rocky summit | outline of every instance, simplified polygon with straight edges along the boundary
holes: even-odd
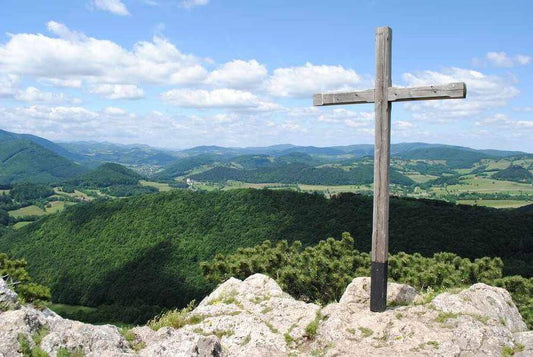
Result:
[[[23,356],[38,352],[40,356],[179,356],[453,356],[533,356],[533,331],[528,331],[507,290],[478,283],[467,289],[443,293],[434,297],[430,294],[422,295],[408,285],[389,283],[388,288],[389,308],[381,314],[368,311],[370,278],[356,278],[349,285],[339,302],[324,307],[296,300],[282,290],[274,280],[264,275],[256,274],[243,281],[232,278],[222,284],[184,317],[180,328],[162,327],[156,331],[147,326],[137,327],[125,332],[112,325],[96,326],[62,318],[48,309],[41,310],[18,304],[15,295],[0,278],[0,301],[2,309],[0,316],[0,356]]]

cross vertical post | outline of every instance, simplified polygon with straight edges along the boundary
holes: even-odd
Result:
[[[424,100],[461,99],[466,97],[466,86],[463,82],[407,88],[392,87],[391,72],[391,54],[392,30],[388,27],[381,27],[376,29],[376,73],[375,88],[361,91],[313,94],[313,105],[318,106],[375,103],[375,136],[374,159],[374,185],[371,276],[370,311],[383,312],[386,308],[388,265],[389,215],[389,185],[391,122],[391,114],[392,102]]]
[[[381,312],[385,310],[386,306],[388,267],[388,254],[389,198],[390,137],[391,133],[391,104],[388,100],[388,89],[392,86],[391,73],[391,50],[392,30],[388,27],[379,27],[376,31],[376,70],[374,99],[375,103],[375,136],[374,159],[374,189],[373,212],[372,247],[371,280],[371,311]]]

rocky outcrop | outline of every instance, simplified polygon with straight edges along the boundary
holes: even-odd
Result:
[[[431,301],[406,284],[388,284],[388,299],[390,306],[384,313],[373,313],[368,310],[370,278],[356,278],[349,285],[339,302],[330,304],[322,308],[315,304],[298,301],[282,291],[275,281],[264,275],[256,274],[242,281],[232,278],[222,284],[187,315],[187,324],[180,328],[164,327],[156,331],[146,326],[133,328],[126,339],[115,326],[95,326],[61,318],[49,310],[40,311],[27,306],[0,313],[0,356],[21,356],[21,335],[34,349],[39,341],[39,348],[53,357],[62,349],[82,352],[87,356],[314,356],[391,356],[499,356],[503,353],[525,356],[533,355],[533,331],[528,331],[507,291],[483,284],[476,284],[465,290],[440,294]]]

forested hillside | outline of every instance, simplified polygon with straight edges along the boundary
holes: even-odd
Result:
[[[19,182],[48,183],[60,182],[83,173],[86,169],[76,164],[72,161],[29,140],[16,138],[12,139],[0,137],[0,184],[4,185]]]
[[[53,299],[63,303],[94,305],[106,304],[179,306],[203,295],[210,287],[200,276],[199,261],[211,259],[217,253],[229,253],[240,247],[253,246],[267,239],[274,241],[285,239],[291,242],[299,239],[306,246],[330,236],[337,237],[346,230],[354,236],[357,249],[370,251],[372,198],[353,194],[344,194],[328,199],[320,195],[283,191],[259,190],[234,190],[225,192],[200,192],[180,191],[76,205],[59,214],[48,216],[33,224],[7,234],[0,238],[0,250],[16,258],[26,258],[29,263],[28,268],[37,281],[51,287]],[[533,276],[533,217],[531,212],[524,212],[455,205],[443,202],[393,198],[391,202],[390,251],[418,252],[426,256],[441,251],[453,252],[465,257],[501,256],[509,273]]]
[[[518,165],[511,165],[509,167],[494,174],[492,177],[499,180],[505,180],[518,182],[531,183],[533,182],[533,174],[529,171],[523,167]]]
[[[142,176],[130,169],[118,164],[110,163],[105,163],[86,173],[68,181],[68,183],[76,186],[95,187],[105,187],[115,185],[136,185]]]
[[[348,170],[331,167],[312,167],[303,163],[294,162],[288,164],[271,167],[264,167],[252,170],[244,170],[228,167],[218,166],[204,172],[190,176],[193,180],[213,182],[224,182],[228,180],[241,181],[255,183],[274,183],[293,184],[298,183],[314,185],[333,185],[368,184],[373,182],[373,166],[369,165],[364,165]],[[393,169],[391,169],[391,183],[406,185],[412,184],[415,182]]]

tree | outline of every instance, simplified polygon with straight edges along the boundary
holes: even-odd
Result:
[[[26,270],[26,266],[27,264],[25,260],[12,260],[8,258],[7,254],[3,253],[0,253],[0,278],[3,278],[14,290],[18,294],[20,299],[24,302],[34,302],[40,300],[48,300],[50,297],[50,290],[46,287],[42,285],[34,283]]]

